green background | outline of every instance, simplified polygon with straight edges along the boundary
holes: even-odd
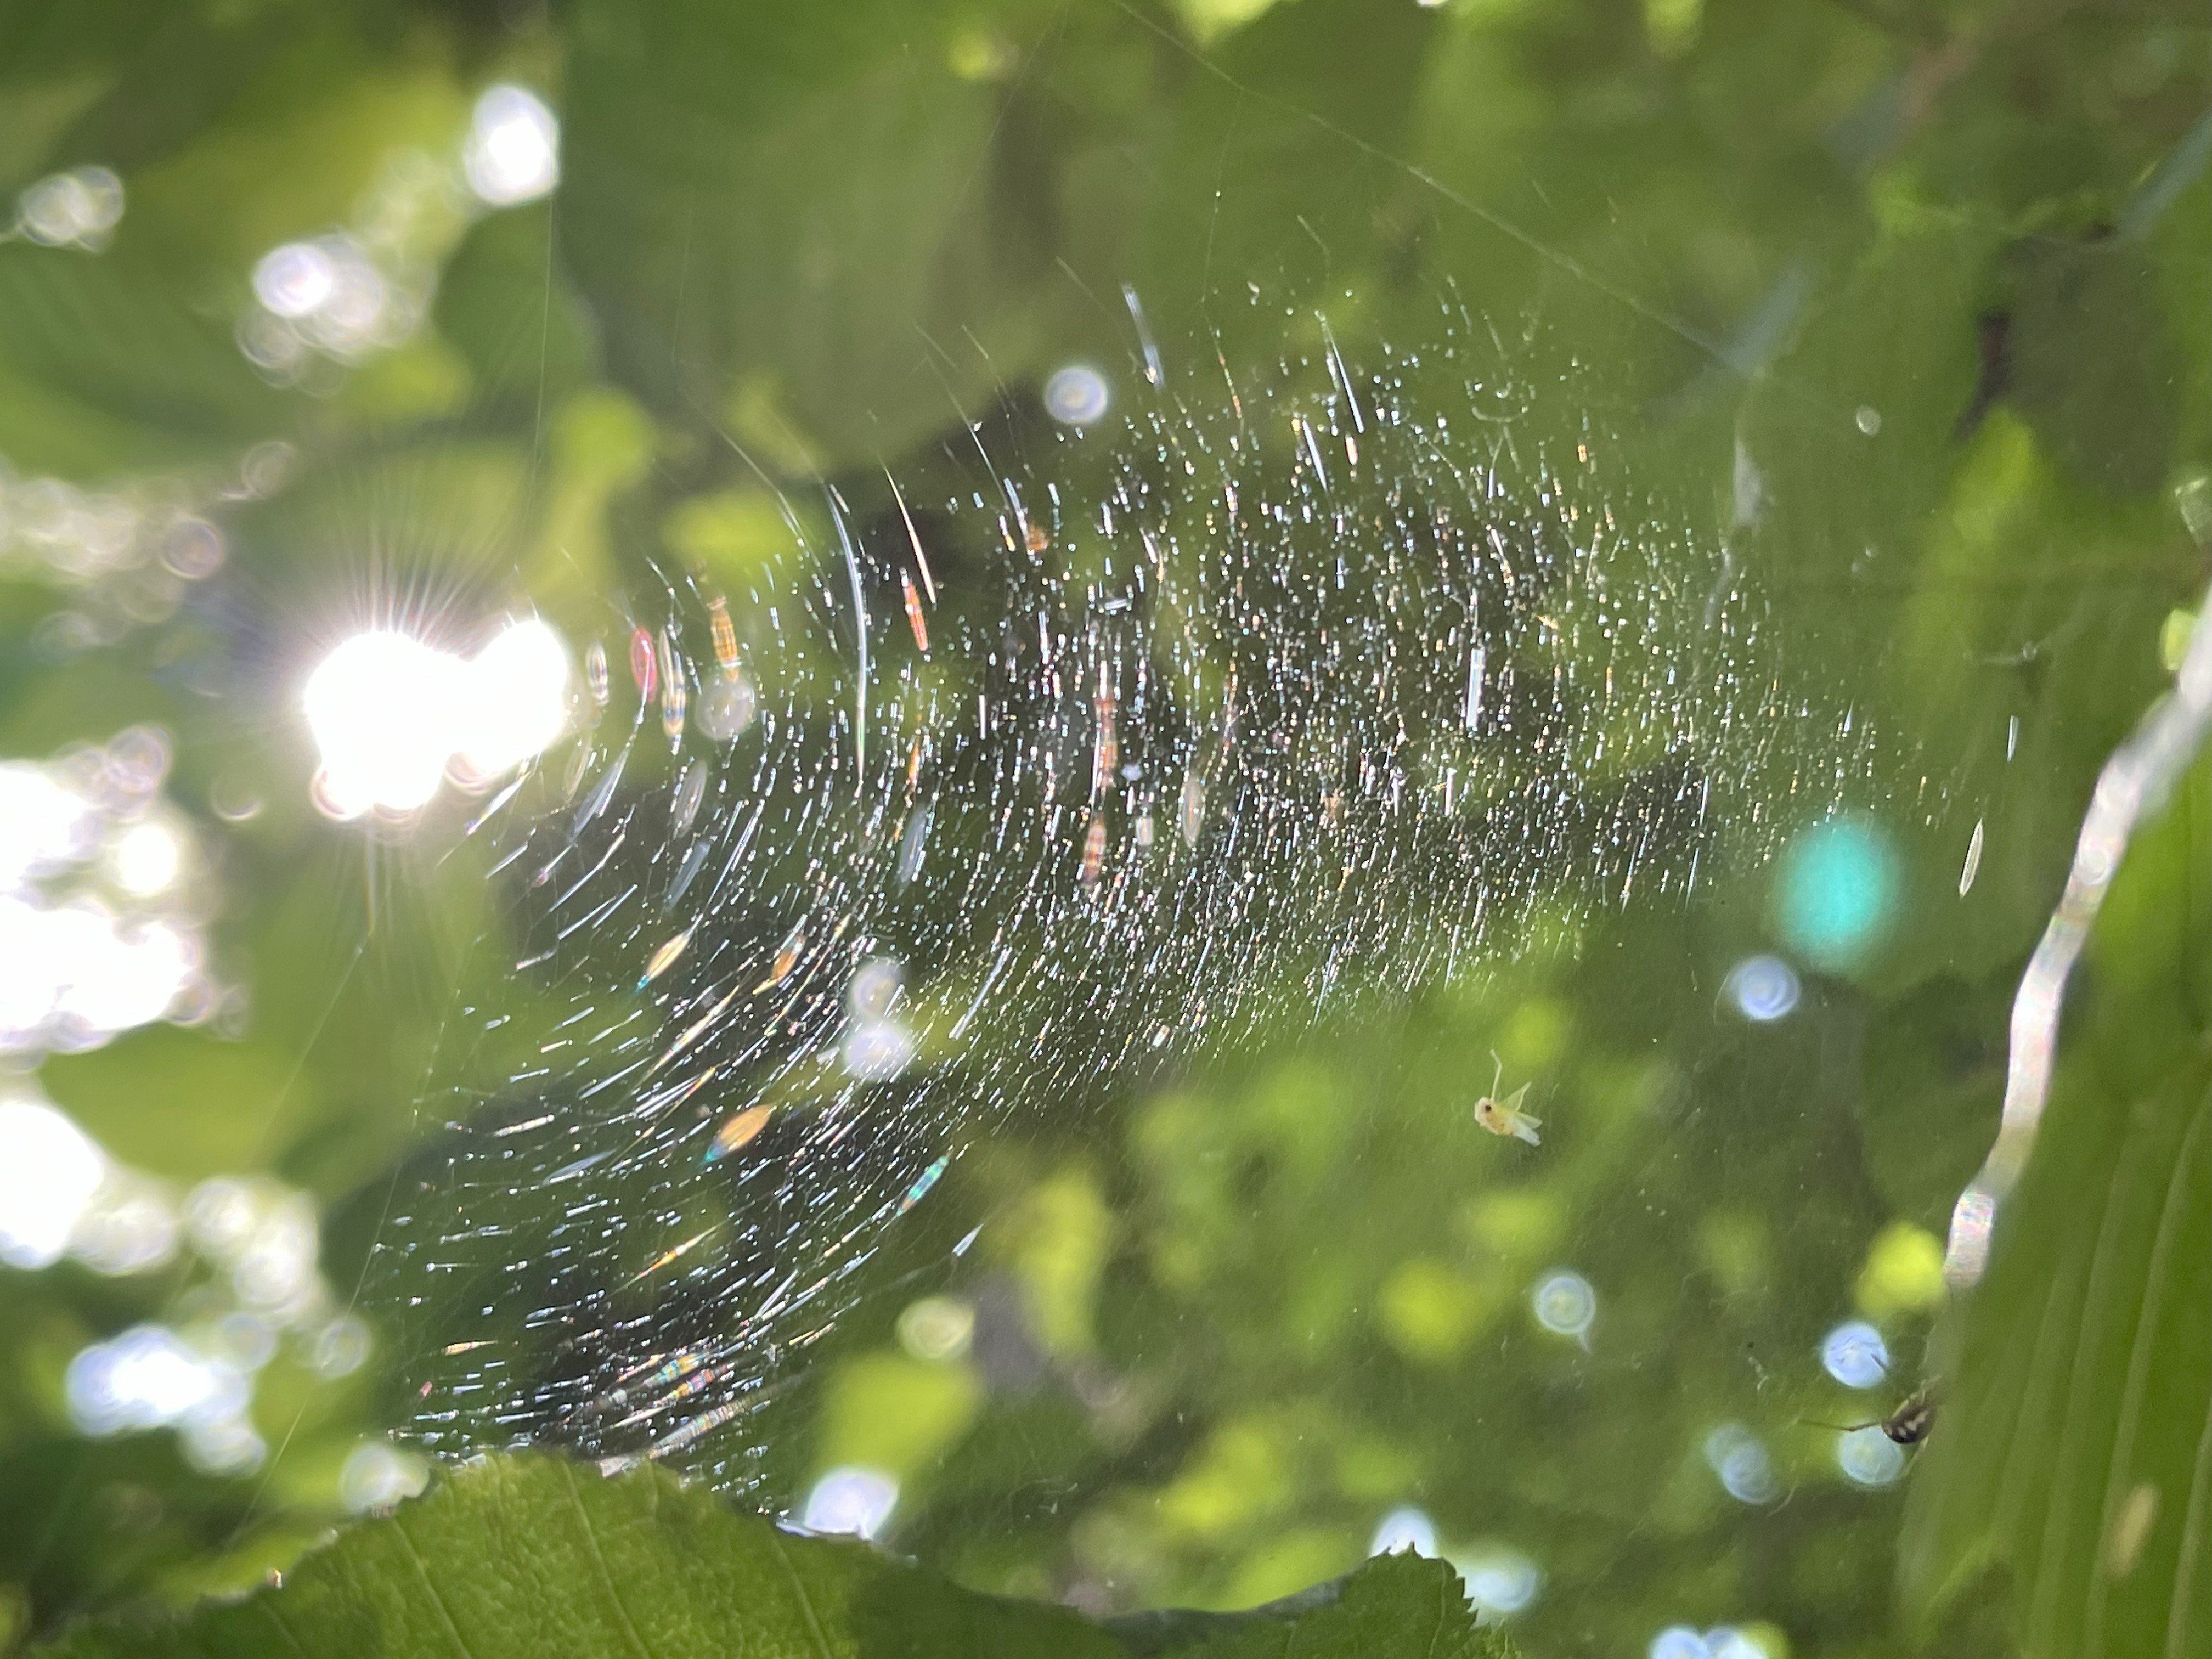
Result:
[[[1741,562],[1792,684],[1875,736],[1809,736],[1885,813],[1904,897],[1887,936],[1771,1028],[1715,1012],[1729,963],[1773,942],[1776,865],[1748,848],[1683,900],[1529,913],[1466,971],[1252,1025],[1176,1073],[1107,1079],[1077,1113],[1037,1100],[973,1139],[916,1237],[888,1247],[777,1416],[754,1501],[791,1505],[823,1470],[862,1462],[901,1480],[890,1542],[972,1588],[1111,1611],[1256,1603],[1351,1569],[1386,1510],[1418,1504],[1457,1555],[1510,1544],[1546,1581],[1516,1632],[1531,1653],[1639,1653],[1662,1626],[1740,1625],[1783,1654],[2156,1652],[2207,1533],[2188,1530],[2206,1401],[2207,806],[2201,765],[2139,851],[2076,988],[2045,1144],[1986,1290],[1947,1315],[1930,1250],[1995,1128],[2011,988],[2057,893],[2096,770],[2168,679],[2173,613],[2201,603],[2212,488],[2212,33],[2196,8],[2071,6],[1185,0],[1180,4],[22,4],[0,14],[0,191],[82,163],[115,169],[129,209],[100,252],[0,243],[0,443],[10,502],[37,478],[183,491],[222,526],[225,567],[156,616],[15,559],[0,569],[0,754],[37,758],[149,721],[173,736],[172,795],[206,837],[209,936],[246,1012],[219,1027],[152,1027],[41,1065],[39,1083],[115,1157],[170,1182],[264,1171],[324,1206],[325,1271],[349,1294],[457,1007],[518,1006],[480,859],[426,838],[375,848],[313,813],[295,687],[316,655],[401,588],[458,614],[527,599],[580,639],[687,561],[732,587],[792,555],[769,499],[723,434],[801,499],[939,478],[967,410],[1018,442],[1047,373],[1085,358],[1140,398],[1127,283],[1175,371],[1171,397],[1218,404],[1207,365],[1264,366],[1316,350],[1315,314],[1361,371],[1437,339],[1446,303],[1515,338],[1527,440],[1570,442],[1592,410],[1612,441],[1607,488]],[[336,1522],[345,1456],[410,1409],[396,1338],[338,1383],[287,1347],[260,1377],[255,1421],[276,1455],[243,1480],[193,1474],[165,1434],[86,1440],[62,1407],[70,1355],[193,1295],[191,1262],[155,1275],[0,1271],[0,1611],[15,1641],[90,1612],[251,1584]],[[562,121],[559,191],[505,212],[422,211],[388,246],[430,295],[423,326],[386,350],[272,384],[234,342],[255,260],[276,243],[369,222],[404,155],[456,154],[478,90],[501,79],[537,87]],[[1859,1421],[1932,1375],[1956,1398],[1907,1482],[1862,1492],[1837,1474],[1821,1421]],[[1034,1377],[907,1352],[895,1332],[918,1268],[1020,1332]],[[1856,1312],[1883,1322],[1903,1371],[1894,1394],[1846,1395],[1819,1372],[1820,1334]],[[1788,1501],[1747,1507],[1720,1490],[1698,1448],[1727,1421],[1764,1437]],[[1548,1123],[1540,1158],[1468,1132],[1494,1048]],[[1589,1352],[1531,1322],[1528,1284],[1565,1261],[1601,1288]],[[1784,836],[1818,814],[1781,764],[1747,778]],[[2112,1528],[2142,1482],[2166,1495],[2123,1574]],[[246,454],[289,445],[283,488],[225,501]],[[1098,444],[1032,464],[1094,493],[1108,459]],[[1972,893],[1956,892],[1975,823],[1987,834]],[[950,1242],[988,1220],[974,1255],[940,1273]],[[1745,454],[1765,507],[1743,523]]]

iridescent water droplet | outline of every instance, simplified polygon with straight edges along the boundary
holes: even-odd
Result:
[[[702,690],[696,720],[701,732],[714,744],[728,744],[744,732],[751,725],[757,709],[757,696],[749,679],[739,671],[732,669],[720,674]]]

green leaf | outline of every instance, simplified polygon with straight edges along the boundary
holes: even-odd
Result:
[[[565,116],[569,157],[558,220],[562,252],[600,320],[613,377],[662,416],[681,412],[717,422],[773,463],[799,473],[902,446],[944,421],[949,403],[944,368],[959,400],[978,400],[1036,349],[1023,315],[1041,283],[1059,281],[1049,256],[1022,246],[999,147],[1008,143],[994,88],[959,74],[946,40],[955,21],[946,7],[852,9],[762,15],[735,33],[718,7],[665,3],[579,7]],[[931,341],[960,341],[965,325],[976,326],[992,356],[933,357]]]
[[[208,1033],[161,1025],[137,1030],[101,1048],[49,1060],[42,1076],[52,1096],[107,1146],[127,1146],[138,1166],[180,1182],[258,1167],[319,1114],[312,1083],[299,1076],[293,1056],[266,1043],[222,1041]]]
[[[523,418],[535,420],[541,407],[556,404],[588,375],[596,347],[590,319],[552,258],[550,210],[540,204],[485,216],[461,240],[442,273],[433,312],[439,331],[461,353],[473,374],[478,397]]]
[[[2171,466],[2179,417],[2176,353],[2158,304],[2156,273],[2148,252],[2132,242],[2038,240],[2014,252],[2017,291],[2013,321],[2011,396],[2056,458],[2078,479],[2118,495],[2151,492],[2164,481]]]
[[[1136,1615],[1109,1622],[1131,1654],[1181,1656],[1184,1659],[1272,1659],[1295,1652],[1304,1659],[1326,1659],[1327,1656],[1435,1655],[1435,1659],[1511,1659],[1516,1649],[1502,1632],[1477,1626],[1456,1574],[1445,1564],[1404,1552],[1375,1558],[1346,1577],[1248,1613],[1229,1614],[1173,1612]]]
[[[2037,1659],[2203,1652],[2212,1632],[2212,1069],[2207,1066],[2203,939],[2212,922],[2202,853],[2212,804],[2203,768],[2131,852],[2106,905],[2079,994],[2087,1005],[2058,1067],[2039,1145],[2020,1188],[2001,1217],[1989,1275],[1963,1310],[1963,1349],[1916,1481],[1899,1553],[1906,1601],[1924,1619],[1995,1568],[2009,1573],[2020,1650]]]
[[[1480,1629],[1448,1565],[1408,1555],[1379,1558],[1347,1578],[1248,1614],[1146,1614],[1102,1628],[1063,1607],[974,1594],[857,1542],[793,1535],[653,1468],[603,1480],[585,1466],[546,1456],[500,1456],[463,1467],[425,1499],[356,1526],[277,1586],[161,1626],[115,1621],[79,1627],[40,1651],[50,1659],[103,1656],[281,1655],[640,1656],[734,1652],[754,1656],[1052,1656],[1052,1659],[1116,1659],[1129,1653],[1227,1659],[1296,1650],[1304,1656],[1413,1654],[1510,1659],[1504,1638]]]

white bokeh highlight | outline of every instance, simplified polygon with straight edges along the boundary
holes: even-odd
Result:
[[[349,1455],[339,1476],[339,1500],[350,1513],[360,1515],[386,1510],[408,1498],[419,1495],[428,1485],[428,1469],[424,1459],[380,1440],[366,1442]]]
[[[1784,1018],[1797,1007],[1802,993],[1799,977],[1789,963],[1778,957],[1762,954],[1746,958],[1733,968],[1725,981],[1724,995],[1743,1018],[1760,1024]]]
[[[1408,1551],[1424,1557],[1436,1557],[1438,1548],[1438,1536],[1433,1522],[1425,1511],[1411,1505],[1403,1505],[1389,1511],[1379,1522],[1369,1543],[1368,1553],[1371,1556]]]
[[[809,1532],[828,1534],[850,1534],[870,1540],[877,1537],[896,1508],[899,1492],[897,1480],[883,1471],[860,1466],[847,1466],[831,1469],[817,1480],[807,1494],[800,1516],[800,1525]]]
[[[43,1268],[60,1261],[106,1176],[107,1160],[95,1144],[69,1117],[42,1100],[20,1097],[0,1101],[0,1261],[21,1270]]]
[[[1562,1267],[1545,1274],[1530,1290],[1530,1306],[1533,1317],[1547,1331],[1573,1339],[1587,1347],[1587,1339],[1598,1310],[1595,1291],[1581,1274]]]
[[[162,1018],[195,976],[202,954],[197,941],[167,922],[120,918],[95,899],[52,907],[32,899],[0,896],[0,1049],[44,1047],[74,1048],[93,1046],[113,1033]]]
[[[1653,1638],[1648,1648],[1648,1659],[1710,1659],[1710,1650],[1700,1631],[1689,1626],[1673,1626],[1662,1630]]]
[[[1452,1557],[1453,1565],[1461,1575],[1468,1603],[1479,1613],[1491,1619],[1506,1619],[1524,1610],[1536,1600],[1542,1585],[1542,1572],[1534,1561],[1525,1553],[1505,1544],[1478,1545]]]
[[[507,627],[492,640],[463,672],[455,750],[470,769],[483,778],[498,775],[541,751],[560,736],[568,719],[569,664],[566,647],[556,633],[542,621],[530,619]]]
[[[1833,1449],[1838,1470],[1855,1484],[1870,1487],[1886,1486],[1896,1481],[1905,1471],[1905,1457],[1903,1449],[1887,1437],[1878,1424],[1837,1432]]]
[[[83,858],[90,849],[99,828],[98,805],[69,787],[49,769],[27,762],[0,763],[0,890],[9,889]]]
[[[1781,1493],[1768,1451],[1758,1437],[1739,1423],[1721,1425],[1706,1436],[1703,1447],[1705,1459],[1725,1492],[1737,1501],[1754,1507],[1773,1502]]]
[[[348,639],[328,654],[307,678],[301,702],[321,761],[315,793],[318,803],[333,817],[348,819],[374,810],[404,815],[428,804],[452,766],[468,781],[488,781],[532,757],[560,736],[568,718],[568,651],[550,626],[533,618],[508,626],[471,660],[465,660],[399,630],[371,630]]]
[[[124,214],[125,199],[122,181],[111,169],[98,166],[85,166],[42,178],[23,190],[17,198],[16,231],[29,240],[45,246],[96,252],[104,247]]]
[[[1059,368],[1046,380],[1042,398],[1048,416],[1063,425],[1086,426],[1105,416],[1110,404],[1110,390],[1103,374],[1089,365],[1076,363]]]
[[[205,1355],[167,1327],[145,1323],[82,1349],[71,1359],[64,1375],[64,1395],[70,1414],[81,1431],[95,1438],[167,1427],[178,1430],[186,1460],[206,1474],[241,1475],[258,1467],[266,1455],[266,1445],[246,1416],[252,1385],[246,1374],[226,1360]]]
[[[471,191],[487,205],[504,208],[535,199],[552,191],[559,181],[559,128],[556,118],[543,101],[524,88],[501,83],[486,89],[476,104],[463,153],[463,173]]]
[[[1869,1389],[1881,1384],[1887,1378],[1889,1357],[1883,1337],[1878,1329],[1865,1322],[1851,1321],[1832,1328],[1822,1340],[1820,1356],[1823,1367],[1832,1379],[1853,1389]]]
[[[329,249],[315,243],[295,242],[275,247],[258,262],[252,277],[256,297],[274,315],[291,321],[310,316],[329,302],[337,289],[337,268]]]

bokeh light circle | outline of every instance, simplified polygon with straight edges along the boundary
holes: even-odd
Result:
[[[1755,1023],[1768,1023],[1785,1018],[1797,1007],[1802,992],[1798,976],[1786,962],[1773,955],[1753,955],[1735,965],[1724,983],[1724,996],[1742,1017]]]
[[[899,1493],[898,1481],[881,1470],[859,1466],[843,1466],[827,1472],[811,1487],[801,1510],[800,1524],[808,1531],[818,1534],[856,1535],[867,1540],[877,1536],[896,1508]]]
[[[1772,1502],[1780,1492],[1768,1452],[1761,1441],[1741,1425],[1730,1423],[1714,1429],[1706,1437],[1703,1449],[1705,1458],[1724,1489],[1731,1497],[1746,1504],[1761,1505]]]
[[[464,148],[463,169],[470,189],[487,205],[506,207],[532,200],[550,192],[559,181],[559,123],[550,109],[532,92],[512,84],[498,84],[485,90],[474,107],[470,133]]]
[[[1834,1327],[1822,1340],[1820,1353],[1823,1367],[1833,1379],[1849,1388],[1863,1389],[1876,1387],[1887,1378],[1889,1357],[1886,1344],[1879,1330],[1863,1321],[1853,1321]]]
[[[757,696],[749,679],[734,668],[717,675],[702,688],[695,719],[702,733],[718,744],[734,740],[751,725],[757,708]]]
[[[1469,1604],[1481,1613],[1497,1618],[1509,1617],[1523,1610],[1534,1601],[1542,1585],[1542,1572],[1534,1561],[1522,1552],[1503,1544],[1480,1545],[1453,1558],[1453,1564],[1460,1572]]]
[[[1864,962],[1886,935],[1893,919],[1902,884],[1897,856],[1887,833],[1871,821],[1845,816],[1824,821],[1805,830],[1791,846],[1781,866],[1776,898],[1776,923],[1784,941],[1799,957],[1828,971],[1846,972]]]
[[[1539,1324],[1550,1332],[1579,1340],[1585,1337],[1594,1323],[1597,1305],[1595,1292],[1587,1279],[1575,1272],[1563,1268],[1552,1271],[1539,1280],[1530,1292],[1531,1311]]]
[[[1838,1469],[1850,1480],[1863,1486],[1876,1487],[1890,1485],[1901,1476],[1905,1462],[1905,1450],[1885,1434],[1880,1425],[1870,1425],[1837,1433],[1833,1452]]]
[[[1087,425],[1103,416],[1110,405],[1110,391],[1103,375],[1086,364],[1069,364],[1054,372],[1046,382],[1042,397],[1046,410],[1054,420],[1067,425]]]
[[[264,307],[277,317],[291,319],[310,316],[331,301],[337,290],[339,273],[328,251],[313,243],[289,243],[273,249],[258,261],[252,276],[255,294]]]
[[[1368,1553],[1371,1556],[1408,1551],[1423,1557],[1435,1557],[1439,1541],[1434,1522],[1425,1512],[1412,1505],[1401,1505],[1390,1510],[1381,1519],[1370,1541]]]
[[[1700,1631],[1687,1626],[1674,1626],[1663,1629],[1654,1637],[1647,1651],[1647,1659],[1710,1659],[1710,1650]]]

